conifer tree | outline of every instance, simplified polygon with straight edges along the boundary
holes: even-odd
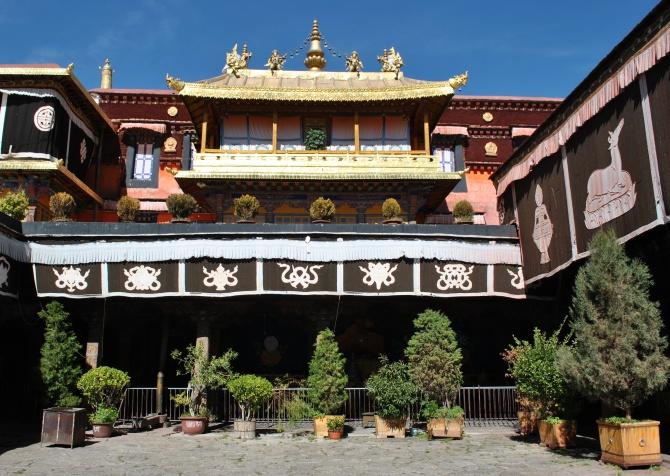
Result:
[[[626,418],[631,419],[631,410],[665,385],[668,379],[670,368],[670,361],[664,354],[668,344],[667,338],[662,334],[663,325],[658,303],[650,300],[648,291],[653,281],[646,265],[627,256],[624,250],[617,242],[613,230],[596,233],[589,246],[591,256],[577,274],[570,313],[572,327],[574,334],[574,351],[563,349],[559,351],[559,366],[577,390],[589,399],[602,401],[625,412]]]
[[[462,353],[448,317],[441,312],[428,309],[417,316],[414,322],[415,332],[409,340],[405,353],[408,360],[409,372],[413,380],[424,392],[427,396],[447,408],[452,406],[463,382],[462,368]]]
[[[82,347],[72,329],[68,313],[64,308],[62,304],[56,301],[52,301],[43,309],[37,315],[45,321],[44,342],[41,349],[40,369],[49,404],[67,407],[80,405],[81,400],[76,394],[76,384],[82,373],[81,363]]]
[[[348,380],[345,371],[345,359],[339,348],[333,332],[329,329],[325,329],[318,334],[315,344],[314,354],[309,364],[308,385],[309,389],[308,398],[315,411],[320,414],[325,415],[338,410],[347,399],[346,386]]]

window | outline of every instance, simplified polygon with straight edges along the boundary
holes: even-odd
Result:
[[[152,179],[153,159],[154,161],[153,152],[153,144],[148,144],[138,144],[135,156],[133,179],[149,181]]]
[[[437,148],[434,150],[434,154],[437,155],[440,166],[443,172],[454,172],[456,168],[455,165],[455,155],[453,150],[448,148]]]

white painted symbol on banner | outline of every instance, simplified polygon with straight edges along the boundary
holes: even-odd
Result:
[[[153,291],[157,291],[161,288],[161,284],[158,279],[161,273],[161,269],[159,267],[157,270],[151,267],[143,265],[133,267],[129,270],[124,269],[124,273],[128,278],[124,284],[125,289],[129,291],[144,291],[148,290]]]
[[[4,256],[0,256],[0,288],[3,288],[9,285],[9,273],[11,266],[8,260]]]
[[[324,265],[300,266],[289,265],[281,263],[277,263],[278,266],[284,269],[281,276],[281,281],[286,284],[290,284],[294,288],[300,286],[304,289],[308,288],[310,285],[318,283],[319,277],[316,271],[322,268]],[[287,273],[291,270],[290,274]]]
[[[435,264],[436,271],[440,276],[437,282],[437,288],[442,291],[455,288],[456,288],[466,291],[472,290],[472,284],[470,277],[474,269],[474,265],[472,265],[468,268],[462,264],[446,264],[441,267]]]
[[[203,272],[206,276],[203,280],[203,284],[208,287],[216,286],[216,290],[221,291],[225,290],[226,286],[235,287],[238,283],[238,278],[234,276],[238,271],[238,266],[235,266],[232,271],[223,267],[220,263],[215,270],[209,271],[203,265]]]
[[[376,263],[368,262],[367,269],[361,266],[358,268],[366,275],[362,278],[362,282],[368,286],[372,286],[375,285],[377,290],[380,290],[382,285],[389,286],[395,283],[395,278],[393,275],[399,265],[396,265],[391,268],[391,264],[378,262]]]
[[[57,278],[54,285],[60,289],[67,288],[67,291],[71,293],[77,290],[81,291],[87,288],[88,284],[86,280],[90,273],[89,269],[83,276],[81,273],[81,268],[75,268],[71,266],[69,267],[62,267],[62,271],[60,274],[54,267],[52,269]]]
[[[83,164],[85,162],[88,153],[85,139],[82,139],[80,146],[80,162]]]
[[[40,131],[45,132],[52,130],[55,125],[55,109],[51,106],[42,106],[35,112],[34,117],[34,124],[36,128]]]
[[[522,268],[519,266],[516,273],[508,268],[507,269],[507,273],[511,276],[510,285],[516,289],[524,289],[524,278]]]
[[[608,140],[611,157],[611,162],[608,167],[593,171],[588,180],[587,187],[588,193],[584,213],[586,229],[594,229],[626,213],[634,207],[636,199],[635,185],[629,173],[623,169],[621,156],[618,144],[619,136],[624,124],[624,119],[622,118],[613,132],[608,130]]]
[[[540,263],[543,264],[548,263],[550,259],[548,251],[553,234],[553,225],[549,217],[546,206],[543,203],[543,193],[539,183],[536,187],[535,196],[535,201],[537,206],[535,210],[535,214],[533,234],[533,240],[541,254],[540,259]]]

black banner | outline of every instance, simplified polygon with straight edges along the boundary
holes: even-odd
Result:
[[[98,263],[90,264],[62,265],[35,265],[35,279],[38,292],[42,294],[63,294],[71,296],[79,296],[98,295],[102,293],[101,284],[101,265]]]
[[[268,260],[263,263],[263,275],[264,289],[273,291],[310,292],[337,292],[337,267],[336,263],[328,262],[305,262],[274,260]]]
[[[249,291],[257,290],[256,265],[256,260],[233,261],[206,259],[185,262],[185,291],[191,293],[214,293],[219,294]]]
[[[366,293],[382,293],[413,292],[413,263],[409,260],[377,261],[372,261],[365,261],[345,262],[343,265],[343,280],[345,292]]]
[[[487,292],[487,265],[458,262],[446,262],[434,260],[421,261],[420,270],[421,291],[433,294],[451,294],[474,293],[483,293]]]

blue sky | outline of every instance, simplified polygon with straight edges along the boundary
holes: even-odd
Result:
[[[167,72],[186,80],[196,80],[218,75],[225,61],[225,54],[234,43],[248,42],[253,54],[250,67],[262,69],[272,49],[291,51],[300,46],[310,30],[312,18],[319,18],[322,32],[332,47],[344,53],[356,49],[361,55],[366,71],[378,71],[376,57],[386,47],[395,46],[405,60],[405,75],[420,79],[441,80],[469,69],[471,81],[461,94],[513,95],[563,97],[654,7],[656,0],[468,1],[439,0],[377,1],[305,1],[285,2],[252,0],[244,2],[164,0],[62,1],[0,0],[0,63],[53,62],[65,65],[74,61],[76,74],[89,89],[99,85],[98,67],[108,55],[115,69],[114,86],[121,88],[165,88],[164,77]],[[304,69],[304,53],[287,63],[286,69]],[[343,59],[329,57],[328,70],[344,70]]]

